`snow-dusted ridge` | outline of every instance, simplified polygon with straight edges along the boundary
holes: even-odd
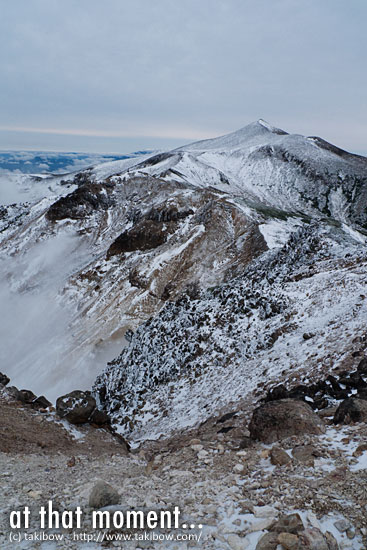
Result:
[[[331,217],[343,222],[348,221],[366,228],[367,221],[364,206],[367,200],[366,180],[367,160],[363,157],[346,152],[318,138],[309,138],[296,134],[289,134],[282,130],[273,127],[263,120],[259,120],[233,133],[217,138],[196,142],[162,155],[154,156],[139,165],[136,169],[153,176],[167,178],[175,177],[181,181],[199,186],[214,187],[228,193],[242,196],[256,203],[275,207],[288,211],[296,211],[315,216]]]
[[[358,298],[364,275],[365,234],[367,226],[366,197],[366,159],[342,151],[319,139],[288,134],[260,120],[228,135],[187,145],[178,149],[100,165],[66,177],[48,178],[46,190],[27,202],[1,209],[0,277],[2,302],[7,313],[2,328],[2,368],[16,383],[53,398],[77,387],[88,388],[110,359],[120,356],[99,378],[94,389],[116,423],[122,423],[119,428],[133,438],[154,437],[205,418],[217,406],[225,406],[256,388],[249,372],[258,374],[272,356],[275,365],[291,343],[301,354],[285,360],[283,369],[299,367],[306,357],[298,339],[321,317],[316,348],[324,346],[336,361],[347,350],[347,338],[343,338],[343,326],[357,335],[366,319]],[[333,351],[327,324],[345,316],[347,326],[341,324],[335,341],[345,342],[345,351]],[[302,304],[306,308],[305,319],[284,320]],[[131,343],[120,357],[128,328],[136,331]],[[337,287],[341,300],[330,309],[327,300],[334,298]],[[274,366],[264,377],[278,377],[281,369]],[[211,294],[210,287],[219,289],[225,303]],[[268,275],[284,263],[285,274]],[[321,243],[321,249],[312,250],[313,237]],[[175,345],[176,334],[186,335],[180,345]],[[283,327],[284,331],[269,347],[269,343]],[[310,251],[304,254],[303,240],[307,241]],[[262,273],[262,281],[253,278],[255,272]],[[197,354],[195,369],[190,354]],[[164,420],[162,416],[162,399],[165,403]]]
[[[193,425],[224,409],[250,397],[265,385],[285,380],[294,384],[302,378],[315,378],[343,363],[354,348],[352,342],[365,334],[367,311],[364,295],[367,260],[365,247],[347,239],[341,231],[312,224],[299,230],[284,247],[265,254],[250,265],[242,276],[193,298],[189,296],[166,306],[156,318],[142,325],[135,334],[130,344],[97,380],[95,390],[113,417],[120,431],[137,440],[155,437]],[[308,341],[302,337],[307,333],[314,335]]]

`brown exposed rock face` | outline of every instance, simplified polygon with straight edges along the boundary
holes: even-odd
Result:
[[[167,229],[163,229],[162,223],[148,219],[140,222],[128,230],[123,232],[112,244],[109,248],[107,254],[107,259],[115,255],[121,254],[125,252],[131,252],[139,250],[147,250],[156,248],[166,242],[168,234]]]
[[[110,432],[103,429],[96,429],[88,424],[77,427],[85,437],[75,440],[62,424],[56,420],[52,412],[42,409],[40,411],[14,400],[12,396],[7,394],[0,394],[0,415],[1,419],[0,436],[0,453],[10,453],[10,456],[16,456],[18,460],[21,455],[27,455],[40,456],[45,453],[46,460],[50,460],[51,455],[64,453],[68,456],[89,455],[98,456],[116,454],[127,454],[127,447],[122,438],[114,437]]]
[[[268,443],[283,439],[295,435],[306,433],[320,434],[325,432],[325,426],[321,419],[315,414],[310,406],[303,402],[291,399],[284,399],[279,401],[269,402],[255,409],[249,427],[250,433],[252,438]]]

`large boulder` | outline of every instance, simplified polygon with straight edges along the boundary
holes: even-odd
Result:
[[[58,398],[56,402],[56,412],[60,418],[64,418],[73,424],[82,424],[88,422],[92,414],[96,407],[96,402],[93,396],[88,392],[84,392],[80,390],[75,390],[70,393]]]
[[[299,548],[303,550],[330,550],[330,546],[328,541],[320,530],[316,528],[312,527],[305,530],[299,534]]]
[[[249,427],[251,438],[267,443],[271,443],[295,435],[300,435],[305,433],[320,434],[325,433],[325,426],[323,422],[307,403],[293,399],[283,399],[278,401],[271,401],[266,403],[255,409]]]
[[[298,513],[287,515],[282,515],[279,520],[274,523],[269,530],[274,533],[284,533],[284,532],[296,535],[297,534],[304,530],[304,527],[302,519]]]
[[[337,424],[341,423],[348,424],[354,422],[362,422],[367,421],[367,401],[363,399],[352,398],[348,398],[343,401],[339,406],[335,413],[334,418],[334,423]]]
[[[31,404],[35,399],[36,401],[37,397],[31,390],[23,389],[19,391],[18,400],[26,404]]]

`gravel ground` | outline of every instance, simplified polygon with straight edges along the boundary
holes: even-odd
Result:
[[[366,505],[367,453],[360,446],[367,443],[367,428],[365,424],[337,427],[329,425],[324,436],[292,437],[272,445],[253,443],[245,449],[238,448],[247,431],[236,426],[219,434],[214,422],[206,424],[196,431],[159,442],[149,442],[127,455],[122,445],[107,432],[90,428],[68,428],[55,420],[54,415],[38,413],[2,399],[0,403],[0,413],[2,417],[0,467],[0,548],[62,549],[93,548],[164,548],[169,550],[201,547],[210,550],[255,550],[258,542],[272,522],[284,514],[299,512],[306,526],[317,524],[322,531],[332,530],[342,549],[366,549],[367,539]],[[98,531],[91,528],[91,510],[88,504],[90,492],[98,479],[107,482],[120,493],[120,505],[107,508],[112,513],[120,508],[158,510],[179,506],[181,512],[180,523],[195,524],[196,528],[176,531],[201,539],[188,541],[107,541],[106,535],[118,536],[122,531]],[[41,506],[46,506],[51,499],[54,511],[74,510],[79,505],[84,513],[81,529],[65,529],[56,532],[63,537],[61,541],[24,540],[26,533],[40,534],[38,514]],[[308,463],[293,458],[286,466],[276,466],[271,463],[271,448],[280,446],[291,458],[294,447],[310,444],[317,455]],[[30,508],[31,528],[11,531],[9,527],[10,511],[23,510],[26,505]],[[333,524],[339,520],[346,520],[347,531],[340,533]],[[21,534],[23,540],[15,542],[8,539],[11,532]],[[224,428],[234,423],[231,418],[221,424]],[[101,540],[75,540],[89,536]],[[44,534],[57,533],[49,529]]]

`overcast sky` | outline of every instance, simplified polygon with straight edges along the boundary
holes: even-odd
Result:
[[[321,136],[349,150],[367,154],[367,31],[367,0],[197,0],[0,0],[0,148],[103,152],[127,152],[138,149],[168,147],[233,131],[259,118],[290,132]]]

